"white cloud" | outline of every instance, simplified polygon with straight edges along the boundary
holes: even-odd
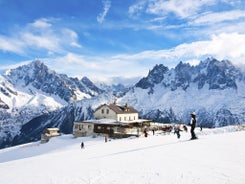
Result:
[[[63,57],[46,60],[47,64],[59,73],[65,73],[70,76],[86,76],[93,79],[97,78],[97,80],[105,80],[112,77],[133,77],[146,76],[150,68],[151,69],[157,64],[161,63],[171,68],[176,66],[181,61],[190,63],[192,65],[198,64],[200,60],[206,59],[208,57],[213,57],[219,59],[219,60],[228,59],[236,65],[243,65],[245,58],[245,35],[243,34],[234,33],[230,34],[222,33],[223,34],[214,35],[208,40],[199,41],[186,44],[182,44],[170,49],[162,50],[149,50],[133,54],[125,54],[110,56],[86,56],[77,54],[69,53]]]
[[[139,2],[129,7],[129,8],[128,12],[131,17],[135,17],[136,15],[136,17],[140,15],[144,11],[147,1],[145,0],[143,0]]]
[[[22,28],[7,36],[0,35],[0,50],[19,54],[23,55],[27,55],[32,51],[37,51],[38,53],[46,51],[47,55],[58,53],[59,54],[65,53],[67,48],[74,47],[80,48],[82,47],[78,42],[78,37],[77,33],[70,29],[61,27],[56,27],[51,24],[52,20],[44,19],[38,19],[32,23],[28,24]]]
[[[33,46],[38,48],[47,49],[49,51],[57,52],[61,52],[61,48],[59,46],[59,40],[58,38],[53,36],[54,35],[44,35],[36,34],[28,32],[23,32],[21,36],[22,36],[23,41],[25,42],[25,46],[28,47]]]
[[[103,23],[106,16],[111,6],[111,1],[109,0],[104,0],[106,1],[102,1],[104,6],[103,8],[103,12],[101,13],[97,16],[97,20],[99,23]]]
[[[33,27],[42,28],[48,28],[52,26],[52,24],[50,24],[48,19],[41,18],[41,19],[36,20],[35,22],[31,24]]]
[[[218,35],[213,35],[209,40],[193,42],[188,44],[182,44],[175,47],[171,49],[163,50],[156,50],[158,51],[151,50],[138,53],[131,55],[118,55],[113,57],[118,60],[137,61],[148,61],[148,63],[171,62],[177,64],[180,60],[188,62],[195,62],[208,56],[212,56],[216,58],[221,60],[223,59],[227,59],[231,60],[234,64],[242,64],[245,59],[245,52],[244,54],[245,46],[245,34],[232,33],[232,34],[223,33]]]
[[[0,50],[3,50],[5,52],[11,52],[19,54],[23,54],[24,53],[23,46],[24,45],[22,41],[17,38],[11,38],[4,36],[0,35]]]
[[[208,57],[213,57],[219,59],[219,60],[228,59],[236,65],[244,65],[245,57],[245,34],[232,33],[232,34],[223,33],[221,34],[213,35],[207,40],[200,41],[189,43],[181,44],[170,49],[160,50],[149,50],[133,54],[126,54],[107,56],[88,56],[71,53],[68,53],[61,57],[41,59],[48,67],[57,72],[67,74],[68,76],[79,77],[86,76],[95,81],[110,81],[107,79],[114,77],[124,77],[129,78],[136,77],[142,77],[147,75],[148,71],[156,65],[161,63],[171,68],[176,66],[181,61],[190,63],[192,65],[198,64],[200,60],[206,59]],[[0,69],[10,68],[8,67],[1,66]]]
[[[221,22],[226,21],[233,21],[241,18],[245,18],[245,11],[237,10],[232,10],[234,11],[218,12],[214,13],[210,13],[210,12],[203,15],[199,15],[199,17],[194,20],[193,23],[196,24],[212,24]]]
[[[180,0],[146,0],[141,2],[140,2],[133,5],[129,8],[129,13],[131,16],[135,15],[139,15],[143,13],[144,10],[146,12],[144,13],[152,14],[160,16],[166,15],[170,13],[174,13],[177,16],[181,18],[186,18],[195,15],[203,6],[207,6],[214,5],[216,2],[213,0],[184,0],[186,1]]]

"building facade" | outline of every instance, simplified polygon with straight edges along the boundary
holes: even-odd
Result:
[[[125,137],[133,135],[138,136],[145,128],[150,126],[150,120],[139,119],[138,111],[131,107],[126,104],[121,106],[114,103],[109,105],[105,104],[98,107],[94,112],[94,119],[81,122],[74,122],[73,133],[74,137],[79,137],[95,135],[106,135],[110,137]]]
[[[106,105],[108,104],[104,104],[97,108],[94,113],[94,118],[97,119],[113,119],[117,121],[118,122],[122,122],[137,121],[139,118],[138,111],[136,110],[132,107],[128,106],[128,104],[123,105],[125,106],[120,106],[114,103],[112,104]]]

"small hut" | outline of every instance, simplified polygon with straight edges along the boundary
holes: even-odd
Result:
[[[41,135],[41,143],[45,143],[48,142],[51,137],[59,136],[60,135],[59,130],[58,128],[46,128],[42,134]]]

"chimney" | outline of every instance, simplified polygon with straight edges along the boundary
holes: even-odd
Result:
[[[124,111],[128,111],[128,104],[126,103],[124,107],[125,107],[124,110]]]

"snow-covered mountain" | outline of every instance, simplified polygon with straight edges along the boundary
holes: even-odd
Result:
[[[191,112],[195,111],[197,115],[199,124],[207,127],[222,126],[233,124],[238,124],[245,123],[245,74],[226,60],[220,61],[213,58],[209,58],[204,61],[201,61],[199,65],[193,66],[180,62],[175,68],[171,69],[161,64],[156,66],[149,72],[148,76],[141,79],[120,101],[129,103],[137,109],[140,110],[143,117],[151,118],[156,121],[165,122],[181,122],[188,123],[190,114]]]
[[[58,74],[54,71],[51,70],[45,65],[40,61],[37,60],[32,62],[31,64],[22,66],[15,69],[10,70],[5,73],[4,77],[19,90],[23,91],[23,90],[31,94],[35,95],[37,90],[51,96],[52,95],[56,96],[65,101],[70,102],[83,99],[85,98],[89,98],[103,92],[103,91],[95,86],[89,79],[85,77],[80,80],[76,78],[72,78],[62,74]]]
[[[23,126],[29,126],[29,122],[35,121],[34,125],[40,128],[50,125],[50,123],[47,123],[48,119],[42,118],[49,116],[51,112],[52,116],[58,112],[63,112],[71,103],[79,100],[91,98],[99,94],[103,93],[103,91],[94,85],[89,79],[85,77],[80,80],[76,78],[71,78],[62,74],[58,74],[50,69],[40,61],[34,61],[29,64],[7,71],[2,75],[0,75],[0,138],[0,148],[7,145],[16,144],[13,142],[20,142],[16,140],[22,133]],[[55,123],[62,124],[62,120]],[[24,139],[28,140],[30,137],[26,138],[26,134]],[[34,130],[32,134],[36,134]],[[39,138],[39,134],[35,136]],[[41,120],[45,121],[43,124]],[[59,114],[58,116],[63,117]]]
[[[193,66],[180,62],[176,67],[171,69],[161,64],[157,65],[150,71],[148,75],[137,82],[134,87],[126,88],[117,88],[114,86],[104,87],[103,90],[97,87],[86,77],[81,80],[58,74],[54,71],[49,70],[41,61],[35,61],[30,64],[8,71],[0,77],[0,148],[29,142],[39,140],[42,131],[48,127],[58,127],[64,133],[72,133],[72,128],[74,120],[82,120],[92,118],[93,110],[100,105],[104,103],[112,103],[116,97],[118,103],[122,104],[127,103],[134,107],[140,112],[140,116],[144,118],[149,118],[159,122],[182,122],[188,124],[190,119],[190,112],[196,111],[198,120],[198,124],[207,127],[216,127],[235,124],[241,124],[245,123],[245,74],[226,60],[220,61],[213,58],[209,58],[196,66]]]

